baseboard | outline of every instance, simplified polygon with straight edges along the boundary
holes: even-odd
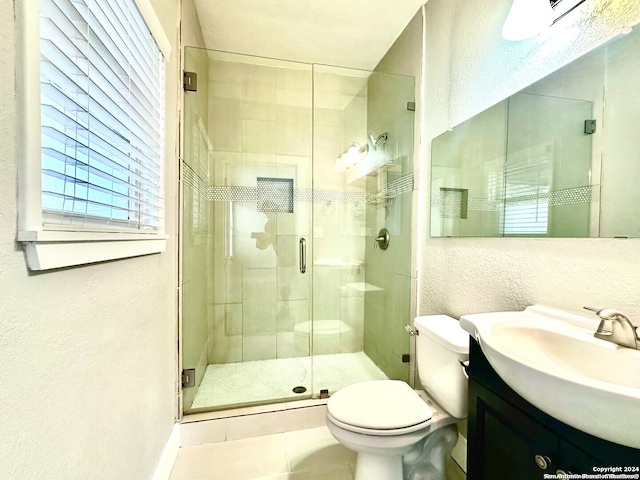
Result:
[[[326,421],[326,404],[310,405],[298,408],[286,408],[268,412],[241,414],[236,416],[215,418],[198,421],[183,421],[181,425],[181,446],[187,446],[236,440],[323,426]],[[248,411],[252,411],[249,407]]]
[[[464,472],[466,473],[467,469],[467,439],[459,433],[458,436],[458,441],[453,450],[451,456]]]
[[[151,480],[169,480],[174,464],[176,460],[181,443],[180,432],[180,423],[175,423],[172,429],[170,435],[164,448],[161,457],[154,474]]]

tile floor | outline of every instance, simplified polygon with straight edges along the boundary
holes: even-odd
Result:
[[[304,386],[308,393],[312,392],[318,397],[321,388],[333,392],[347,385],[367,380],[388,379],[383,371],[363,352],[356,352],[293,358],[252,361],[237,363],[208,365],[191,407],[195,410],[212,407],[258,403],[267,401],[293,399],[300,396],[291,391],[297,386]],[[251,388],[246,388],[248,378],[253,380]]]
[[[354,479],[355,454],[338,443],[332,436],[327,427],[321,427],[231,441],[184,447],[180,449],[171,475],[170,480],[349,480]],[[447,480],[465,480],[465,474],[451,459],[447,466]]]

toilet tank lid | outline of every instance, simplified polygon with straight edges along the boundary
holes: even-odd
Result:
[[[469,350],[469,336],[467,332],[461,328],[459,322],[451,317],[443,315],[416,316],[414,323],[420,334],[426,335],[452,351],[458,353],[468,354]]]

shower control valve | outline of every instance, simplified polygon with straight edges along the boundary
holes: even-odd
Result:
[[[381,250],[385,250],[387,249],[389,245],[390,237],[388,230],[386,228],[382,228],[379,232],[377,238],[375,238],[374,243],[374,247],[376,248],[380,248]]]

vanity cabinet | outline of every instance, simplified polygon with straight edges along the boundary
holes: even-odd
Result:
[[[569,473],[576,474],[594,474],[594,467],[631,467],[640,465],[640,451],[600,439],[575,429],[547,415],[523,399],[505,384],[492,368],[476,342],[471,339],[469,375],[468,449],[467,480],[542,480],[545,474]]]

